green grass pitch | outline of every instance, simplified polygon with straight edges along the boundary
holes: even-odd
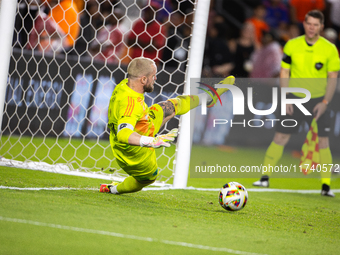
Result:
[[[5,167],[0,168],[0,254],[178,254],[338,254],[340,239],[340,193],[335,198],[321,197],[319,193],[308,194],[275,192],[261,192],[249,191],[249,202],[243,210],[236,212],[228,212],[218,205],[218,191],[180,190],[150,190],[132,194],[116,195],[98,193],[99,184],[108,181]],[[321,185],[318,178],[272,178],[270,188],[302,190],[319,190]],[[225,182],[238,181],[248,189],[252,189],[251,183],[257,179],[251,178],[230,179],[226,178],[189,178],[188,186],[204,188],[220,188]],[[232,152],[222,152],[234,165],[247,154],[246,161],[259,163],[264,154],[264,150],[238,148]],[[32,188],[42,187],[51,188],[66,188],[59,190],[14,190],[2,188],[9,187]],[[332,189],[340,189],[340,178],[335,178],[332,183]],[[282,160],[284,162],[296,161],[287,151]],[[210,152],[217,157],[220,150],[205,148],[205,153]],[[201,148],[197,147],[196,153],[200,153]],[[333,162],[339,162],[339,158],[335,158]]]

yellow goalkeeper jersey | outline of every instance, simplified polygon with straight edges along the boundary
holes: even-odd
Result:
[[[110,142],[114,155],[118,161],[119,165],[129,174],[133,176],[145,175],[157,169],[156,156],[154,148],[135,146],[124,143],[118,141],[117,136],[118,127],[127,126],[135,132],[141,135],[154,137],[160,127],[149,115],[150,113],[149,108],[144,101],[144,95],[136,92],[127,86],[128,79],[123,79],[115,88],[110,100],[108,112],[108,126],[110,129]]]

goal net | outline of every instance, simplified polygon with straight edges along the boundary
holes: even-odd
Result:
[[[109,99],[116,85],[126,77],[126,68],[131,58],[142,55],[155,59],[158,67],[158,72],[154,92],[145,95],[146,103],[150,105],[180,95],[183,91],[194,9],[194,1],[126,0],[121,1],[107,0],[66,0],[28,1],[18,1],[14,32],[13,47],[11,55],[0,138],[0,165],[47,171],[105,179],[121,180],[127,175],[118,165],[113,157],[109,141],[109,131],[107,127],[107,115]],[[160,174],[158,179],[159,185],[172,182],[176,145],[171,147],[156,150]],[[167,123],[162,133],[178,126],[179,119],[176,117]]]

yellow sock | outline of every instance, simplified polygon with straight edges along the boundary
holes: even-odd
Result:
[[[196,95],[182,95],[180,96],[175,97],[177,98],[168,99],[168,101],[172,102],[174,106],[176,115],[182,115],[186,113],[199,105],[199,97]]]
[[[142,184],[137,181],[134,177],[130,176],[126,178],[125,178],[123,182],[117,185],[117,190],[119,194],[125,193],[129,193],[136,192],[142,190],[142,188],[151,184],[151,183],[146,184]]]
[[[276,144],[275,142],[272,142],[268,148],[266,152],[263,164],[262,173],[263,175],[267,175],[270,176],[272,172],[270,169],[273,169],[282,156],[284,148],[284,146]]]
[[[331,182],[331,170],[332,158],[331,152],[329,148],[328,146],[328,148],[320,149],[319,148],[320,158],[320,165],[322,166],[322,170],[324,165],[327,166],[327,171],[325,172],[321,171],[320,173],[321,177],[321,182],[322,184],[326,184],[330,186]]]

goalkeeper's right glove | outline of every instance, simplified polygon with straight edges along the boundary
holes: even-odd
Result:
[[[164,147],[169,147],[171,146],[169,142],[168,144],[169,141],[174,141],[178,134],[178,129],[176,128],[174,129],[172,129],[169,133],[162,135],[160,135],[155,137],[141,136],[140,141],[140,146],[143,147],[151,147],[155,148]]]

